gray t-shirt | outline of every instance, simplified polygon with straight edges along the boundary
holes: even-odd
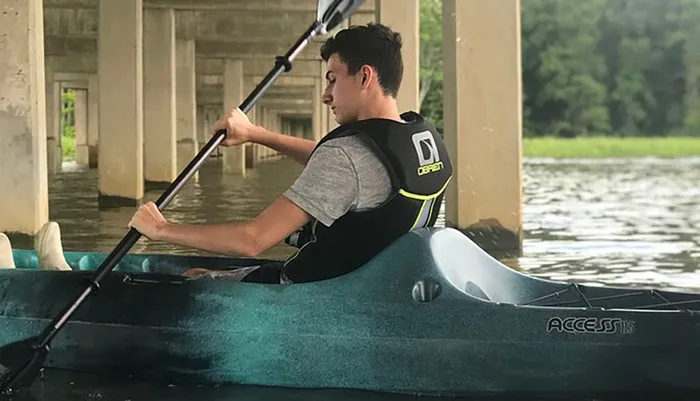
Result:
[[[361,211],[378,206],[391,196],[391,180],[386,168],[379,158],[374,154],[370,147],[371,140],[363,135],[354,135],[330,140],[318,147],[296,181],[284,194],[288,198],[324,225],[329,227],[339,218],[349,211]]]

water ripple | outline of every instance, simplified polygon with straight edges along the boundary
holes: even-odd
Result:
[[[527,162],[524,169],[524,224],[525,236],[523,257],[519,259],[520,267],[534,274],[562,280],[632,286],[651,286],[667,288],[700,289],[699,257],[700,251],[700,177],[700,158],[670,160],[649,158],[625,160],[555,161],[532,160]]]

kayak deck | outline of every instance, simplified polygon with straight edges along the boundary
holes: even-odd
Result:
[[[433,239],[431,244],[436,266],[444,278],[465,294],[482,301],[522,306],[568,308],[651,310],[687,311],[700,311],[700,293],[690,293],[649,289],[583,285],[575,282],[567,283],[538,278],[513,270],[490,255],[464,236],[458,235],[438,235],[439,240]],[[267,259],[158,254],[126,254],[112,271],[123,273],[148,273],[152,278],[163,277],[165,281],[179,280],[168,275],[179,276],[191,268],[202,268],[220,270],[282,262]],[[64,252],[65,258],[74,271],[90,272],[96,270],[109,254],[103,252]],[[18,269],[35,270],[39,268],[37,254],[32,250],[14,249],[13,255]],[[127,280],[137,276],[129,275]]]
[[[250,258],[234,258],[215,256],[204,256],[157,254],[127,254],[117,264],[113,270],[115,272],[144,273],[150,273],[180,275],[187,270],[195,267],[214,269],[214,270],[257,265],[271,261],[262,259]],[[74,271],[95,271],[109,254],[105,252],[84,252],[66,251],[63,256]],[[13,249],[13,255],[17,269],[34,270],[39,270],[38,256],[34,250]]]

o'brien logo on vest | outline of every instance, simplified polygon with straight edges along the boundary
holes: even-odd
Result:
[[[413,135],[412,138],[417,155],[420,167],[416,170],[419,176],[439,171],[443,168],[443,164],[440,160],[440,156],[432,134],[428,131],[423,131]]]

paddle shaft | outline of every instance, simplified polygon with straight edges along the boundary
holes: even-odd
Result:
[[[90,285],[45,329],[41,336],[42,342],[36,346],[40,349],[45,349],[66,322],[89,295],[99,289],[99,284],[106,274],[112,271],[119,262],[129,251],[141,237],[140,233],[132,227],[114,249],[106,258],[92,276]],[[318,34],[323,25],[319,21],[315,21],[309,28],[290,49],[285,56],[276,58],[275,66],[264,78],[241,104],[239,107],[244,113],[248,113],[252,107],[282,73],[291,70],[293,60],[308,44],[312,38]],[[227,134],[226,130],[219,130],[215,134],[178,176],[175,180],[158,199],[155,203],[159,210],[164,210],[192,177],[206,159],[225,138]]]

